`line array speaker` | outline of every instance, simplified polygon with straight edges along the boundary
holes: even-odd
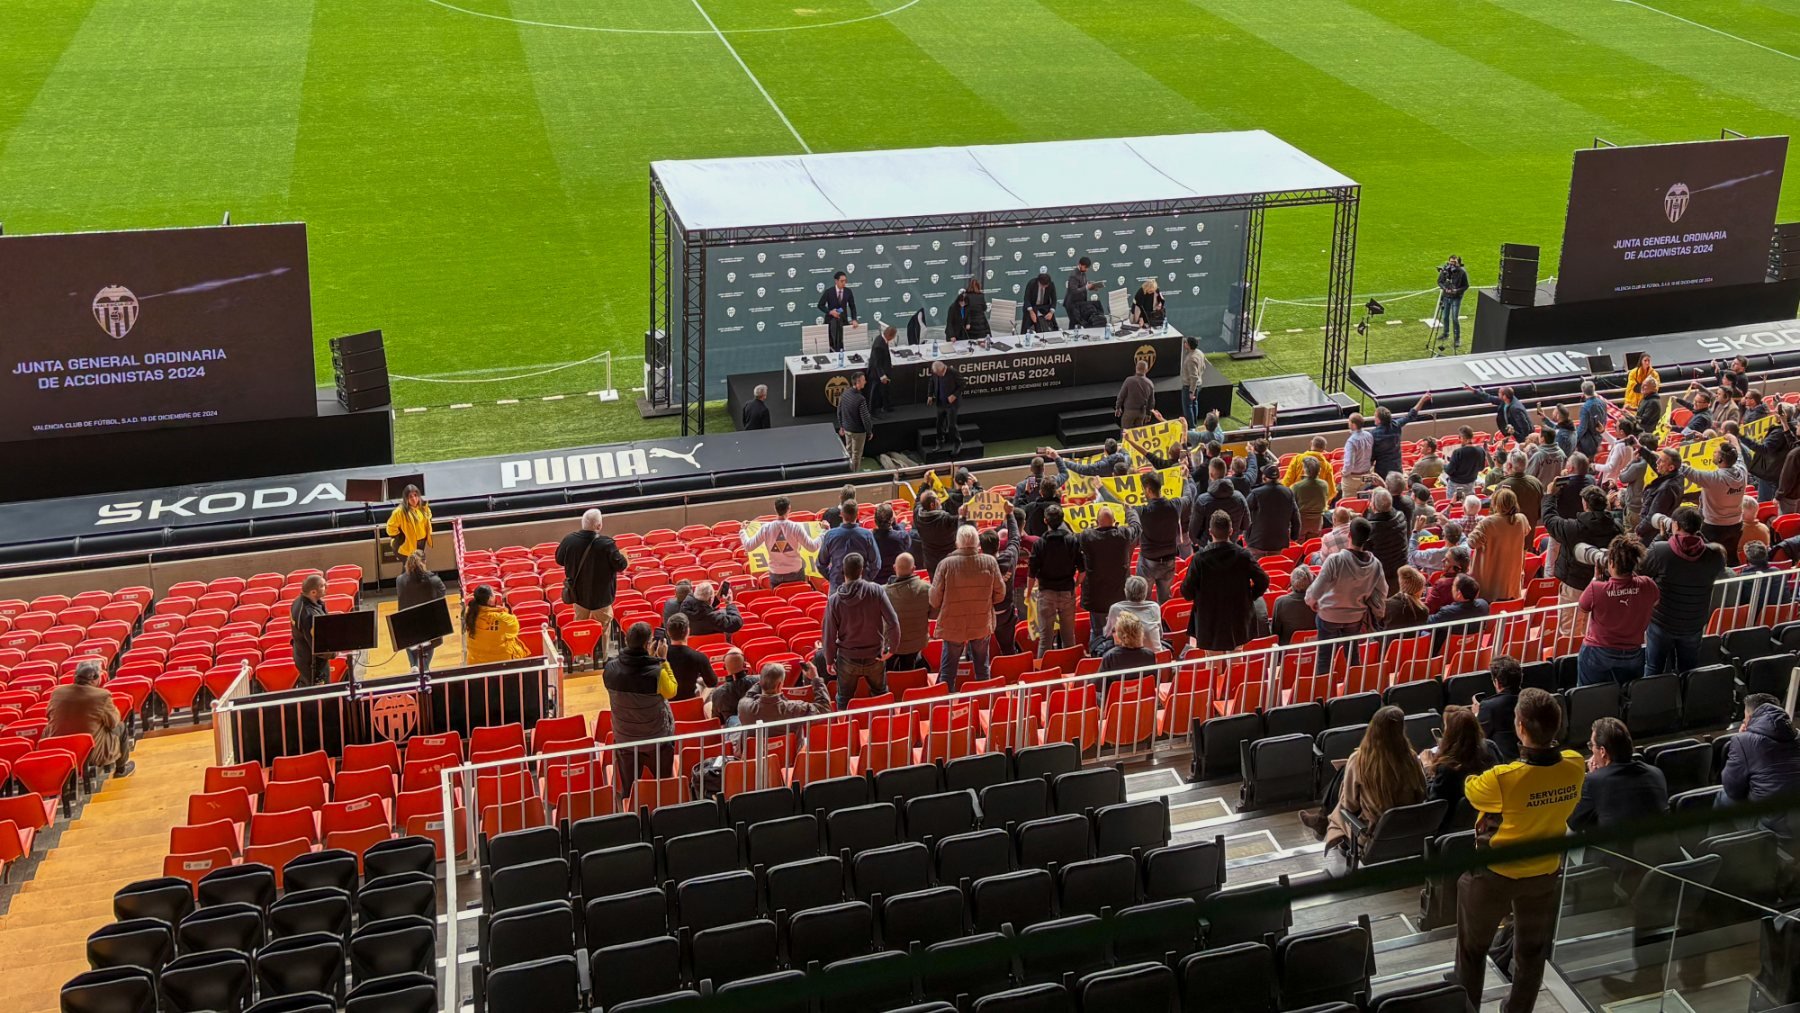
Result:
[[[338,402],[345,409],[352,412],[391,406],[390,385],[382,333],[377,330],[332,339],[330,343]]]
[[[1800,278],[1800,223],[1779,223],[1774,228],[1771,241],[1768,276],[1770,281],[1780,281]]]
[[[1540,248],[1532,245],[1506,243],[1502,244],[1498,285],[1500,302],[1512,306],[1530,306],[1534,304],[1539,262]]]

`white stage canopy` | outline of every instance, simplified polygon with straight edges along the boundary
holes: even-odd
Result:
[[[1223,198],[1357,187],[1354,181],[1266,131],[1251,131],[937,148],[654,162],[651,171],[661,183],[669,208],[683,230],[711,232],[825,223],[932,219],[1124,205],[1177,204]]]

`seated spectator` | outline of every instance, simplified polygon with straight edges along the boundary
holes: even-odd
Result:
[[[602,670],[602,682],[607,691],[614,731],[616,780],[620,793],[628,798],[638,776],[667,777],[675,774],[675,751],[672,742],[634,747],[635,742],[668,738],[673,732],[673,718],[667,702],[676,694],[675,677],[666,662],[668,642],[655,639],[649,623],[635,622],[624,633],[624,650],[608,659]]]
[[[692,635],[730,635],[742,628],[743,621],[734,603],[728,599],[719,600],[714,586],[711,581],[702,581],[694,586],[692,594],[682,604],[678,613],[687,617]]]
[[[1182,585],[1182,596],[1191,602],[1204,603],[1190,612],[1191,643],[1197,649],[1207,651],[1229,651],[1237,649],[1258,635],[1254,606],[1268,587],[1268,574],[1247,551],[1230,538],[1234,521],[1223,509],[1210,514],[1209,527],[1211,541],[1194,554]]]
[[[1458,544],[1445,554],[1442,572],[1431,584],[1424,598],[1424,603],[1428,612],[1434,614],[1454,600],[1454,582],[1457,577],[1467,573],[1471,562],[1471,554],[1467,544]]]
[[[1290,643],[1296,634],[1306,630],[1316,630],[1316,614],[1306,600],[1306,593],[1313,580],[1313,572],[1309,567],[1303,565],[1295,567],[1291,574],[1290,589],[1276,600],[1270,621],[1272,633],[1284,644]]]
[[[667,661],[675,677],[677,688],[674,700],[684,700],[698,696],[701,685],[711,688],[718,684],[718,678],[707,655],[689,646],[690,624],[686,615],[677,614],[669,619],[664,626],[668,641]]]
[[[1721,780],[1724,803],[1757,802],[1800,795],[1800,742],[1790,718],[1772,695],[1753,694],[1745,700],[1746,717],[1741,730],[1729,738]],[[1785,811],[1765,816],[1758,822],[1785,842],[1792,838],[1790,821]]]
[[[1477,698],[1479,723],[1485,736],[1494,744],[1502,761],[1510,762],[1518,758],[1520,745],[1516,732],[1514,721],[1519,696],[1523,682],[1523,668],[1516,659],[1504,655],[1494,659],[1490,666],[1495,693]]]
[[[738,704],[737,714],[740,727],[763,722],[784,720],[826,713],[831,709],[829,694],[825,683],[811,662],[802,662],[801,679],[812,689],[809,700],[794,700],[785,695],[782,688],[787,675],[786,667],[777,661],[762,666],[757,679]]]
[[[1134,575],[1125,581],[1125,599],[1110,606],[1103,629],[1090,646],[1089,653],[1094,656],[1103,656],[1115,640],[1116,625],[1121,616],[1129,614],[1135,617],[1143,628],[1145,642],[1159,645],[1162,641],[1160,606],[1149,598],[1150,583],[1143,577]]]
[[[1758,518],[1760,504],[1754,496],[1745,496],[1743,500],[1742,517],[1742,531],[1739,544],[1743,544],[1753,540],[1762,542],[1766,545],[1773,541],[1769,526]]]
[[[1429,617],[1422,598],[1425,587],[1424,577],[1414,566],[1406,565],[1397,570],[1397,590],[1386,601],[1383,628],[1389,630],[1399,630],[1425,625]]]
[[[1419,803],[1425,799],[1426,786],[1423,770],[1405,735],[1403,711],[1392,705],[1379,709],[1371,720],[1362,741],[1343,766],[1336,806],[1330,810],[1325,835],[1326,851],[1340,850],[1347,852],[1352,831],[1344,816],[1354,814],[1369,830],[1389,809]]]
[[[1431,534],[1427,529],[1433,518],[1423,511],[1415,521],[1415,529],[1408,546],[1407,562],[1423,574],[1445,569],[1445,561],[1451,550],[1462,543],[1463,533],[1461,525],[1456,521],[1451,520],[1443,522],[1437,544],[1422,547],[1422,543]]]
[[[1473,708],[1451,705],[1444,710],[1442,733],[1435,745],[1421,752],[1419,757],[1426,777],[1426,800],[1445,800],[1449,803],[1438,833],[1447,833],[1466,828],[1471,821],[1466,811],[1459,813],[1459,803],[1464,801],[1464,783],[1468,777],[1478,774],[1498,764],[1502,760],[1497,746],[1485,736]]]
[[[928,640],[931,613],[929,584],[914,570],[914,559],[911,553],[902,553],[894,560],[895,574],[884,586],[884,591],[897,617],[900,632],[887,663],[888,671],[906,671],[926,667],[922,653]]]
[[[1331,528],[1322,535],[1320,548],[1310,560],[1316,565],[1321,565],[1327,559],[1349,546],[1351,513],[1347,508],[1340,506],[1333,509],[1331,516]]]
[[[754,677],[749,671],[746,657],[738,647],[730,647],[722,660],[724,677],[708,697],[707,712],[725,727],[735,727],[739,722],[737,711],[738,705],[754,683]]]
[[[1114,630],[1113,642],[1103,655],[1101,661],[1101,672],[1112,672],[1144,668],[1154,665],[1156,661],[1156,651],[1152,641],[1147,640],[1147,631],[1132,613],[1126,613],[1120,616]],[[1104,685],[1110,685],[1113,680],[1107,680]]]
[[[1472,576],[1463,573],[1456,578],[1453,587],[1454,596],[1452,601],[1430,616],[1429,623],[1440,628],[1434,637],[1433,651],[1442,650],[1450,633],[1467,634],[1479,633],[1484,625],[1474,621],[1489,615],[1490,608],[1488,600],[1480,597],[1480,587]]]
[[[93,739],[88,761],[97,769],[111,768],[112,777],[129,776],[135,769],[135,763],[127,758],[127,730],[110,693],[99,685],[102,674],[101,666],[93,661],[82,661],[77,664],[72,683],[59,686],[49,695],[43,738],[86,733]]]
[[[681,610],[682,606],[691,595],[694,587],[693,582],[687,579],[682,579],[675,583],[673,596],[663,604],[662,611],[664,622]]]
[[[901,633],[896,611],[879,585],[863,579],[864,561],[859,554],[852,553],[843,560],[841,581],[829,597],[822,622],[821,643],[828,668],[836,677],[838,709],[846,709],[859,684],[867,681],[870,696],[885,692],[885,676],[889,645],[900,643]]]
[[[519,620],[503,605],[496,603],[496,594],[492,586],[478,585],[468,599],[463,615],[463,628],[468,664],[479,664],[507,661],[527,657],[532,653],[519,638]]]
[[[1590,735],[1587,769],[1580,800],[1567,822],[1572,831],[1637,826],[1667,814],[1670,800],[1664,773],[1656,767],[1635,758],[1633,738],[1625,723],[1611,716],[1596,719]],[[1681,858],[1672,840],[1660,834],[1609,843],[1605,848],[1653,864]],[[1632,867],[1630,862],[1601,853],[1598,860],[1623,871]]]

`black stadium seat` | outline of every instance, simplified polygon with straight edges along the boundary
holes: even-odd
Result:
[[[813,960],[823,964],[870,952],[874,949],[874,913],[869,904],[858,900],[835,905],[809,909],[793,914],[787,922],[787,951],[790,962],[797,967],[804,967]]]
[[[875,773],[873,779],[874,797],[877,802],[889,802],[896,803],[922,796],[935,794],[940,791],[939,768],[934,764],[918,764],[882,770]]]
[[[682,987],[682,948],[678,940],[669,936],[657,936],[632,942],[593,949],[590,955],[590,981],[595,1000],[601,1008],[610,1010],[620,1003],[674,991]]]
[[[1091,833],[1089,820],[1083,815],[1061,815],[1033,821],[1019,825],[1015,834],[1019,867],[1043,867],[1053,864],[1061,865],[1091,857]]]
[[[343,938],[349,935],[352,919],[351,896],[345,891],[335,887],[321,887],[306,890],[288,891],[270,907],[267,920],[268,937],[273,940],[309,932],[323,932]],[[561,893],[566,896],[566,882]]]
[[[1326,728],[1347,725],[1367,725],[1383,704],[1381,694],[1371,691],[1329,698],[1326,703]]]
[[[734,827],[753,827],[758,824],[800,814],[799,800],[791,789],[784,787],[775,787],[761,790],[741,792],[726,800],[726,816],[728,824]]]
[[[938,841],[935,849],[936,880],[943,884],[955,884],[965,880],[973,880],[1012,871],[1013,838],[1003,829],[988,829],[949,836]]]
[[[885,1010],[909,1004],[913,1000],[912,963],[907,954],[885,951],[846,959],[826,966],[817,981],[821,1013],[867,1013],[872,1010]]]
[[[1151,901],[1183,898],[1201,900],[1222,888],[1226,877],[1224,837],[1217,834],[1212,841],[1190,841],[1155,849],[1143,855],[1140,861],[1144,897]]]
[[[1592,726],[1600,717],[1618,717],[1622,714],[1623,701],[1619,686],[1614,682],[1575,687],[1564,694],[1565,730],[1560,741],[1585,747],[1590,738]]]
[[[1337,760],[1345,760],[1359,745],[1367,730],[1367,722],[1363,723],[1332,727],[1320,732],[1316,738],[1316,746],[1321,762],[1326,763]]]
[[[281,876],[282,888],[289,892],[325,887],[335,887],[354,897],[361,879],[355,854],[341,849],[328,849],[296,856],[284,865]]]
[[[569,900],[554,900],[512,909],[493,916],[489,923],[485,961],[495,967],[574,953],[574,917]],[[359,949],[366,954],[373,965],[377,959],[376,948],[386,941],[365,938],[366,933],[391,930],[400,934],[394,940],[397,950],[409,946],[431,945],[434,941],[429,931],[422,937],[416,930],[420,926],[432,930],[431,921],[413,915],[370,923],[360,928],[352,942],[353,973]],[[396,973],[408,968],[383,969],[378,973]]]
[[[1043,778],[1027,778],[990,786],[981,790],[979,797],[982,825],[987,828],[1009,830],[1015,825],[1050,816],[1050,786]]]
[[[1018,750],[1013,756],[1013,775],[1014,779],[1041,778],[1048,781],[1062,774],[1081,771],[1080,750],[1071,742],[1059,742],[1026,747]]]
[[[1188,1013],[1273,1013],[1277,1009],[1275,960],[1273,951],[1262,942],[1247,941],[1223,946],[1213,946],[1183,958],[1179,965],[1183,997],[1182,1009]]]
[[[630,942],[665,934],[669,931],[666,894],[660,889],[652,888],[598,898],[588,902],[584,915],[586,944],[590,949]]]
[[[178,924],[195,908],[194,889],[186,880],[174,877],[161,877],[129,883],[115,892],[113,902],[114,917],[118,920],[143,917],[157,918],[172,925]]]
[[[246,902],[266,912],[277,896],[274,872],[269,866],[254,863],[245,864],[220,868],[206,874],[197,885],[195,890],[198,906],[205,907],[227,902]]]
[[[154,1013],[157,1005],[155,976],[146,969],[128,966],[91,970],[77,975],[64,985],[60,992],[61,1009],[66,1013]]]
[[[1736,718],[1736,671],[1729,665],[1712,665],[1693,669],[1683,674],[1682,712],[1684,725],[1689,728],[1722,726]]]
[[[593,851],[639,843],[642,839],[641,824],[637,814],[628,812],[587,818],[574,822],[569,829],[571,855],[577,858]]]
[[[392,975],[410,973],[428,974],[433,972],[436,953],[435,925],[431,920],[416,916],[402,916],[360,926],[350,939],[349,950],[352,981],[357,984]],[[559,901],[560,913],[546,907],[545,916],[532,919],[531,927],[547,951],[572,952],[573,920],[567,900]],[[537,957],[534,952],[526,960]]]
[[[490,879],[484,881],[489,899],[489,912],[496,912],[549,900],[564,898],[568,896],[569,866],[565,858],[559,856],[495,869]]]
[[[356,895],[357,916],[360,923],[409,914],[430,917],[436,914],[436,885],[431,876],[417,872],[392,874],[375,879],[365,879],[362,889]]]
[[[739,871],[691,879],[677,885],[676,894],[679,923],[697,932],[711,927],[743,921],[756,917],[758,908],[758,884],[752,872]]]
[[[1275,950],[1280,992],[1286,1007],[1329,1002],[1357,1002],[1368,993],[1375,962],[1369,920],[1365,914],[1357,924],[1328,927],[1288,935],[1276,943]]]
[[[1108,967],[1105,922],[1095,914],[1077,914],[1038,922],[1018,929],[1015,933],[1020,969],[1025,983],[1034,984],[1062,981],[1065,974],[1079,975]]]
[[[718,987],[716,992],[727,1008],[752,1013],[809,1013],[810,1008],[808,979],[804,971],[791,969],[734,980]]]
[[[307,933],[269,942],[256,954],[255,963],[260,995],[270,995],[303,992],[318,992],[341,1000],[345,973],[345,941],[340,937],[325,933]]]
[[[923,890],[931,885],[931,855],[925,845],[913,841],[864,851],[856,856],[851,863],[851,876],[856,899],[868,901],[876,894],[887,895]]]
[[[163,1013],[197,1013],[210,1010],[219,1013],[239,1013],[247,1004],[252,994],[252,970],[249,957],[245,953],[229,950],[209,950],[177,956],[164,967],[158,977]]]
[[[987,787],[1005,782],[1012,779],[1012,765],[1005,753],[994,752],[958,757],[947,762],[943,770],[944,790],[949,791],[974,791],[978,793]]]
[[[1208,780],[1241,773],[1241,743],[1263,737],[1264,727],[1262,714],[1252,712],[1217,717],[1195,722],[1191,736],[1193,757],[1191,771],[1194,780]]]
[[[484,838],[484,865],[495,870],[541,860],[558,858],[564,855],[560,831],[554,827],[534,827],[507,832]]]
[[[752,866],[768,867],[820,857],[820,829],[818,819],[811,815],[793,815],[766,819],[749,825],[746,836],[748,859]]]
[[[351,990],[345,1001],[345,1013],[431,1013],[438,1008],[436,982],[431,975],[408,973],[379,978],[364,982]]]
[[[489,975],[487,985],[487,1013],[582,1013],[579,972],[576,957],[560,956],[497,969]]]
[[[1059,909],[1062,914],[1102,914],[1128,907],[1136,902],[1138,866],[1134,858],[1123,855],[1112,855],[1098,858],[1070,863],[1057,870]]]
[[[1387,688],[1383,694],[1384,704],[1398,707],[1408,715],[1442,711],[1445,701],[1445,688],[1443,683],[1436,679],[1425,679],[1403,683],[1397,683]]]
[[[710,798],[696,801],[660,807],[650,812],[650,832],[652,840],[660,839],[664,841],[677,837],[725,827],[723,813],[718,803]]]
[[[922,994],[929,999],[956,1003],[963,997],[978,997],[1006,990],[1013,985],[1013,943],[1002,933],[981,933],[932,944],[924,950],[924,959],[920,962]]]
[[[1102,766],[1056,775],[1051,782],[1055,812],[1061,815],[1084,814],[1102,807],[1125,801],[1124,773],[1121,769],[1111,766]]]
[[[1664,773],[1669,796],[1713,785],[1714,774],[1713,765],[1714,752],[1711,744],[1692,739],[1685,739],[1674,742],[1658,744],[1645,749],[1645,759]]]
[[[976,828],[976,798],[972,792],[965,790],[910,797],[905,801],[903,810],[908,840],[930,843],[954,835],[968,833]]]
[[[1272,707],[1263,713],[1264,728],[1260,737],[1293,734],[1317,735],[1326,728],[1326,711],[1323,703],[1313,701]]]
[[[127,966],[138,966],[154,972],[159,971],[174,955],[174,933],[169,924],[159,919],[136,918],[105,925],[88,936],[86,943],[86,957],[92,969]]]
[[[956,887],[941,886],[913,892],[884,897],[881,907],[881,939],[888,949],[906,950],[915,944],[929,945],[964,935],[967,918],[964,892]]]
[[[844,887],[845,870],[841,859],[830,856],[773,866],[764,872],[767,906],[770,911],[796,911],[840,902],[845,898]]]
[[[828,819],[839,810],[867,805],[873,800],[869,779],[858,776],[847,776],[811,782],[801,790],[801,810]]]
[[[1248,809],[1309,800],[1315,797],[1317,778],[1316,753],[1312,737],[1299,734],[1243,742],[1240,748],[1244,780],[1240,790],[1240,809]]]
[[[899,843],[898,808],[892,802],[879,802],[831,811],[826,818],[827,843],[831,853],[854,859],[862,851],[890,846]]]
[[[582,896],[586,900],[648,888],[658,884],[654,847],[642,842],[588,852],[581,855],[577,867]]]
[[[239,950],[248,953],[260,947],[265,940],[264,914],[252,904],[237,902],[217,905],[195,911],[182,920],[175,932],[179,951],[185,953],[219,949]]]
[[[1116,911],[1110,924],[1114,957],[1121,963],[1154,960],[1176,961],[1201,949],[1198,923],[1199,911],[1197,902],[1186,897],[1169,900],[1152,901]]]
[[[1465,990],[1459,984],[1443,983],[1413,986],[1376,996],[1369,1006],[1369,1013],[1471,1013]]]
[[[335,1013],[335,1001],[332,997],[316,992],[308,992],[286,995],[268,996],[249,1006],[245,1013]]]
[[[1073,999],[1060,984],[1042,984],[1014,989],[989,995],[976,1000],[973,1006],[973,1013],[1070,1013],[1074,1010]]]
[[[1041,869],[1024,869],[1011,873],[987,878],[973,883],[970,893],[970,914],[975,930],[981,932],[996,931],[1008,923],[1017,931],[1054,916],[1054,886],[1050,873]]]
[[[1262,941],[1271,935],[1279,937],[1285,934],[1293,919],[1287,876],[1283,875],[1275,882],[1235,888],[1227,888],[1214,893],[1200,902],[1201,917],[1209,923],[1206,938],[1207,946],[1212,947],[1247,941]]]
[[[693,975],[696,979],[711,980],[714,985],[773,972],[777,969],[778,951],[778,935],[775,923],[759,918],[706,929],[695,933],[691,942]]]
[[[1171,834],[1171,818],[1166,798],[1117,803],[1100,807],[1093,812],[1093,827],[1096,852],[1101,855],[1129,855],[1165,845],[1169,842]]]
[[[664,844],[665,875],[667,879],[678,883],[698,877],[730,872],[741,868],[737,832],[721,828],[688,834],[668,839]]]
[[[1161,963],[1147,962],[1089,973],[1078,982],[1076,991],[1083,1013],[1131,1013],[1171,1009],[1177,993],[1175,972]]]
[[[1672,672],[1636,678],[1629,685],[1624,710],[1624,719],[1633,736],[1641,739],[1673,731],[1681,727],[1682,721],[1681,707],[1682,689],[1682,678]]]

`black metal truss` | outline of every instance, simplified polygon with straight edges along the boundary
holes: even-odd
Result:
[[[683,361],[682,384],[682,435],[702,434],[705,430],[705,382],[706,286],[705,267],[706,247],[686,244],[683,248],[683,266],[680,337]]]
[[[652,172],[650,192],[650,283],[649,330],[652,338],[646,344],[646,399],[655,408],[667,408],[672,402],[672,344],[670,303],[672,298],[668,241],[667,197],[660,182]]]
[[[1246,225],[1243,271],[1242,295],[1237,322],[1237,341],[1236,356],[1250,357],[1258,354],[1255,335],[1259,302],[1260,272],[1263,242],[1264,210],[1259,206],[1249,210]]]
[[[1324,349],[1319,385],[1325,392],[1342,391],[1347,380],[1351,307],[1354,277],[1357,225],[1359,212],[1359,194],[1352,193],[1335,207],[1329,270]]]

